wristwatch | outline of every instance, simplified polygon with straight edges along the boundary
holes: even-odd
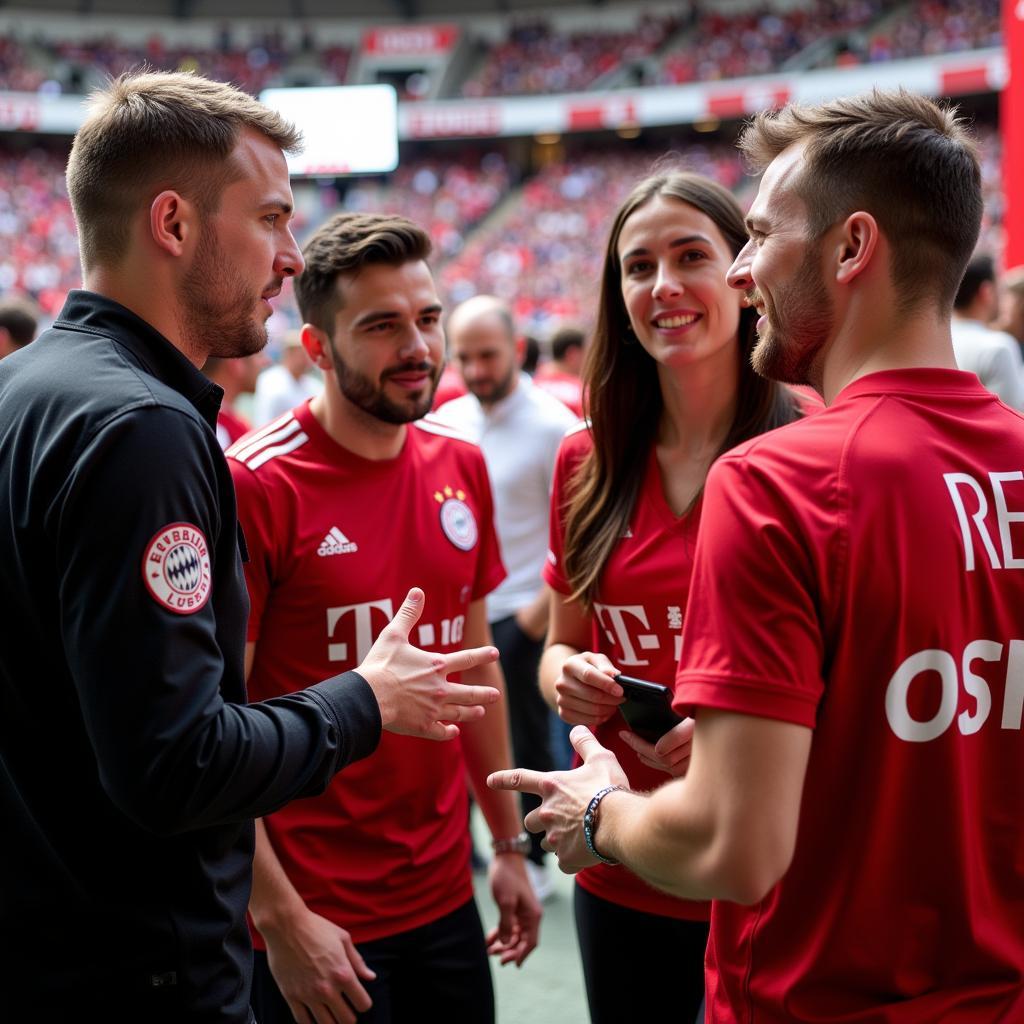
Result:
[[[528,832],[523,831],[514,837],[500,838],[492,841],[492,848],[495,854],[501,854],[512,853],[526,856],[531,851],[531,843],[530,836]]]

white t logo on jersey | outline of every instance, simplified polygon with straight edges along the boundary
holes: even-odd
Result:
[[[350,662],[356,665],[360,664],[368,654],[376,636],[391,619],[394,614],[392,600],[387,598],[381,600],[327,609],[327,628],[328,638],[333,637],[339,621],[350,614],[354,616],[355,645],[356,649],[354,657],[350,659],[349,644],[341,642],[328,643],[328,659],[333,662]],[[379,611],[383,616],[383,621],[375,631],[373,624],[373,611]]]

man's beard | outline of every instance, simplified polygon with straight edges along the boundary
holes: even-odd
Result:
[[[234,269],[230,259],[219,246],[211,228],[205,226],[202,230],[195,258],[180,287],[180,327],[185,343],[194,349],[219,358],[232,358],[248,356],[261,351],[267,343],[267,331],[265,323],[256,319],[255,314],[262,292],[252,292]]]
[[[354,405],[375,418],[389,424],[403,424],[420,419],[430,410],[439,380],[441,367],[424,362],[403,364],[383,372],[379,385],[345,363],[331,339],[328,345],[339,389],[344,397]],[[426,372],[431,373],[428,383],[418,395],[410,394],[406,402],[399,403],[389,398],[384,391],[384,383],[388,377],[410,372]]]
[[[830,297],[824,283],[820,267],[821,244],[817,244],[806,253],[790,284],[776,291],[771,316],[767,312],[766,300],[755,292],[753,299],[756,304],[764,306],[768,322],[761,332],[751,354],[752,367],[759,375],[782,383],[798,385],[819,383],[820,369],[817,365],[822,355],[822,349],[833,327],[834,319]]]
[[[512,391],[518,376],[518,369],[513,365],[506,377],[487,388],[480,389],[478,384],[466,384],[467,388],[478,400],[483,405],[488,406],[496,404],[508,396]]]

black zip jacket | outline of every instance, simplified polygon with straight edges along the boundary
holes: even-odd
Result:
[[[222,393],[160,334],[123,306],[90,292],[74,291],[51,330],[0,365],[0,588],[0,1019],[209,1022],[247,1022],[251,953],[245,917],[250,888],[254,819],[296,798],[320,793],[340,767],[374,751],[382,729],[377,704],[367,683],[352,671],[287,697],[246,706],[243,660],[248,610],[232,481],[213,429]]]

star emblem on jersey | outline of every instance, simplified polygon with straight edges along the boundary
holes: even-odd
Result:
[[[453,545],[464,551],[469,551],[476,545],[478,538],[478,530],[474,514],[465,501],[466,495],[463,490],[447,486],[434,493],[434,500],[440,504],[440,519],[443,532]]]
[[[177,522],[168,525],[156,533],[147,545],[142,563],[143,578],[150,594],[160,605],[177,614],[194,614],[206,604],[212,589],[211,565],[208,544],[202,531],[192,524]]]
[[[317,554],[322,557],[352,553],[358,551],[358,545],[350,541],[340,529],[335,526],[325,536],[318,547]]]

